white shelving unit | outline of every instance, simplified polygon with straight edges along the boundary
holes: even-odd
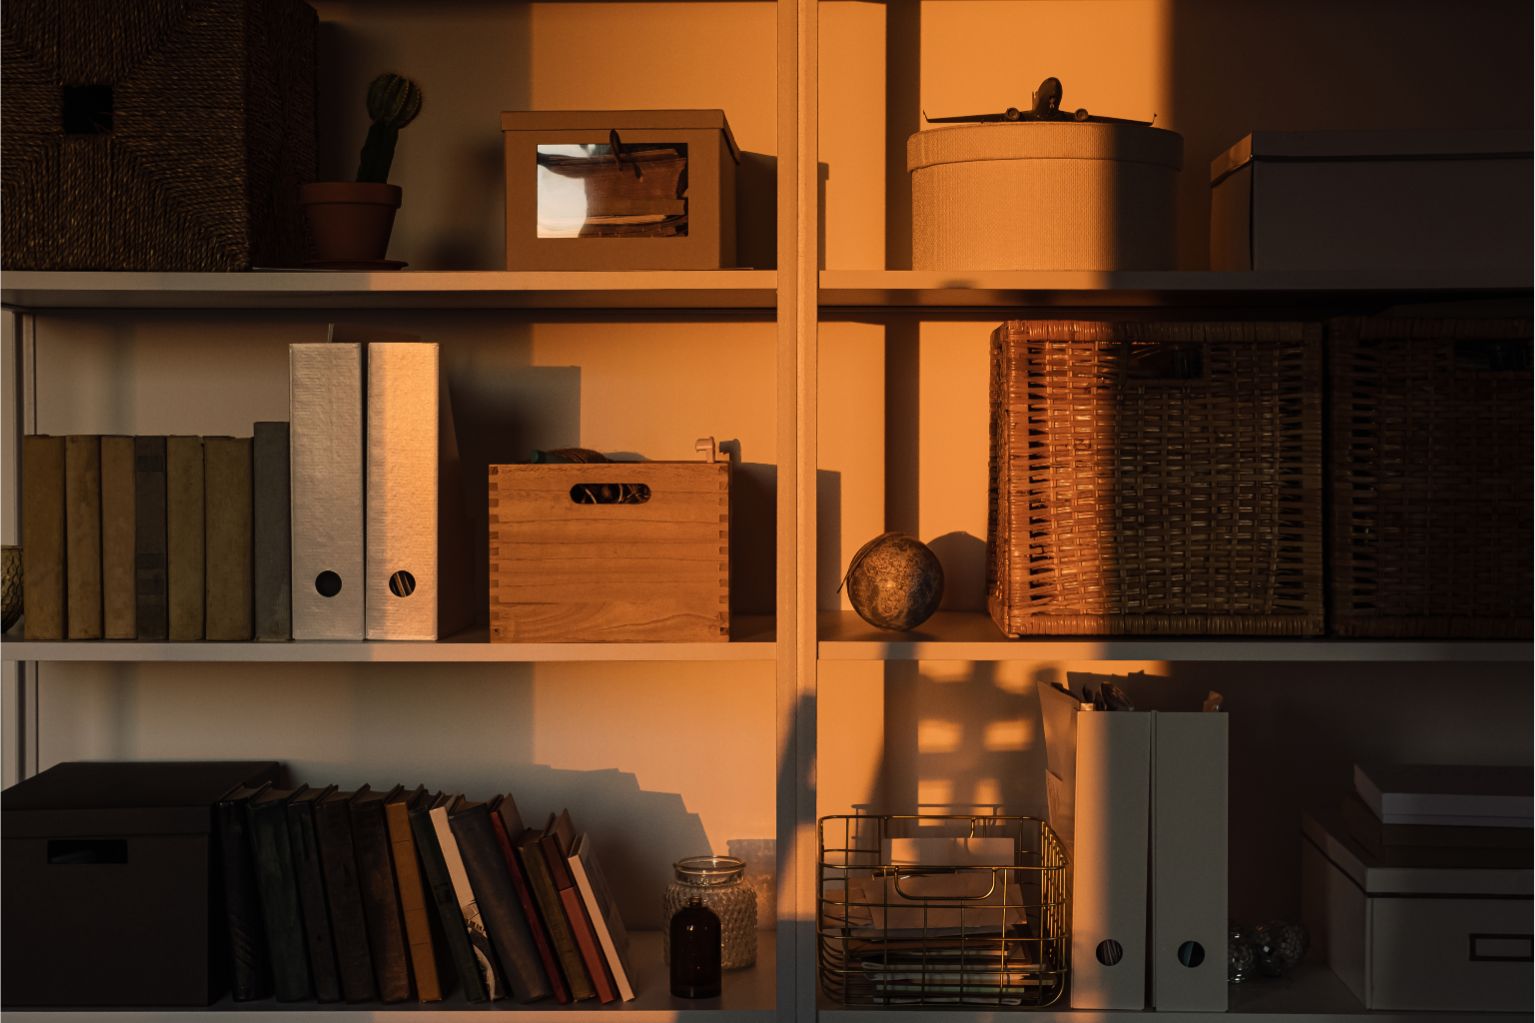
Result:
[[[1530,280],[1520,273],[1433,273],[991,272],[952,274],[893,269],[863,251],[846,270],[822,231],[843,231],[843,144],[833,135],[848,123],[836,94],[861,93],[882,70],[885,108],[872,116],[889,133],[912,119],[896,109],[902,48],[922,32],[922,4],[908,0],[869,5],[773,0],[765,3],[688,5],[700,11],[770,8],[754,37],[720,32],[689,41],[700,53],[727,37],[772,65],[771,128],[756,132],[774,165],[755,185],[775,191],[774,219],[766,229],[777,269],[579,273],[431,270],[380,273],[259,271],[244,274],[7,272],[0,283],[17,347],[13,382],[23,431],[35,431],[41,396],[68,386],[39,387],[48,323],[125,324],[147,316],[177,323],[266,319],[283,326],[297,314],[446,315],[475,323],[596,322],[670,329],[675,323],[772,323],[770,371],[746,383],[773,410],[771,474],[773,615],[737,616],[726,644],[492,644],[476,632],[433,643],[174,644],[5,642],[0,660],[19,673],[4,708],[9,755],[23,777],[40,768],[39,673],[75,672],[108,694],[161,668],[184,680],[188,664],[247,678],[311,666],[368,684],[407,669],[372,665],[440,666],[432,685],[451,688],[456,674],[549,666],[561,687],[595,685],[628,665],[716,674],[725,687],[742,671],[772,674],[771,720],[756,721],[771,736],[779,923],[762,937],[758,966],[728,979],[724,1001],[694,1004],[670,1000],[654,934],[637,936],[640,1000],[621,1006],[335,1006],[217,1005],[212,1010],[7,1012],[17,1020],[137,1023],[228,1015],[252,1021],[381,1021],[513,1018],[533,1022],[616,1015],[636,1023],[868,1022],[887,1017],[966,1023],[1018,1018],[1020,1014],[970,1009],[913,1011],[842,1008],[818,999],[815,938],[816,818],[829,810],[817,797],[822,710],[860,669],[905,671],[928,661],[989,663],[1166,662],[1213,666],[1340,665],[1386,676],[1420,665],[1528,670],[1531,643],[1161,638],[1005,640],[982,612],[943,611],[915,633],[896,635],[871,629],[828,597],[822,551],[838,527],[824,500],[823,388],[843,344],[830,325],[894,325],[913,336],[924,316],[994,322],[1004,310],[1311,309],[1478,303],[1529,304]],[[1466,1013],[1365,1013],[1326,967],[1311,966],[1288,979],[1234,990],[1228,1019],[1339,1023],[1449,1021]],[[600,108],[631,105],[624,70],[560,70],[528,53],[528,83],[502,86],[527,106]],[[570,14],[537,31],[505,15],[541,47],[606,32],[600,14],[625,28],[653,7],[674,27],[686,24],[675,3],[596,4],[587,23]],[[415,14],[402,8],[320,0],[341,34],[380,19],[389,46],[403,45]],[[835,18],[865,18],[881,6],[883,65],[837,49],[848,31]],[[629,722],[594,704],[584,736],[599,747],[623,736]],[[107,339],[90,343],[124,384],[149,371]],[[628,361],[630,338],[582,349],[582,371]],[[1056,1008],[1030,1014],[1032,1020],[1083,1023],[1147,1016]],[[680,793],[715,807],[728,803],[707,776],[729,771],[700,754],[698,790]],[[694,91],[643,93],[636,105],[711,105]],[[881,364],[880,408],[913,367],[892,358]],[[1056,22],[1084,17],[1084,4],[1021,5]],[[442,23],[488,53],[504,44],[444,16]],[[984,19],[1019,5],[948,5]],[[1163,1012],[1155,1018],[1190,1022],[1209,1016]],[[543,727],[529,699],[527,731]],[[465,0],[468,16],[498,17]],[[440,730],[421,740],[452,745]],[[881,198],[898,204],[899,190],[890,186]],[[676,417],[663,406],[641,414]]]

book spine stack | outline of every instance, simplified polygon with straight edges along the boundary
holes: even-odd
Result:
[[[624,925],[605,885],[588,835],[575,835],[568,813],[552,816],[542,832],[525,827],[509,794],[482,803],[423,788],[343,791],[331,787],[245,788],[228,795],[214,808],[236,1001],[274,996],[282,1002],[438,1002],[457,990],[467,1002],[612,1001],[635,998]],[[562,944],[596,955],[557,956]]]
[[[22,455],[23,637],[28,640],[246,641],[256,636],[256,609],[261,608],[262,639],[291,639],[286,595],[289,546],[286,423],[257,423],[258,445],[250,437],[37,435],[24,437]],[[270,499],[279,478],[282,482],[281,503]]]

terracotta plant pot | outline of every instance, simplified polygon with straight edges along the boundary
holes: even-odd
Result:
[[[368,182],[315,182],[300,185],[300,204],[305,210],[317,262],[379,262],[385,259],[395,214],[401,203],[402,189],[391,184]]]

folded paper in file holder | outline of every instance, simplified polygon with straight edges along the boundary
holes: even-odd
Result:
[[[1032,818],[991,816],[855,816],[824,817],[819,823],[818,938],[821,985],[829,998],[846,1005],[938,1005],[1045,1006],[1056,1001],[1064,990],[1068,965],[1070,872],[1064,846],[1046,823]]]
[[[711,460],[704,462],[616,462],[489,466],[490,637],[493,642],[679,642],[726,641],[729,636],[729,461]]]

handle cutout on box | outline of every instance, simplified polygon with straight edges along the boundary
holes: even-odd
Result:
[[[1509,372],[1530,371],[1532,367],[1532,345],[1528,339],[1457,339],[1454,344],[1454,361],[1459,368],[1497,372]]]
[[[1177,958],[1181,965],[1188,968],[1196,968],[1201,965],[1205,958],[1205,951],[1200,943],[1196,941],[1185,941],[1178,947]]]
[[[119,864],[128,863],[126,839],[50,839],[47,843],[47,862],[51,865]]]
[[[651,490],[648,485],[640,483],[622,483],[589,482],[573,485],[569,491],[571,503],[589,505],[642,504],[650,500]]]
[[[1535,957],[1535,937],[1530,934],[1470,934],[1469,939],[1469,960],[1473,962],[1531,962]]]
[[[110,134],[114,126],[114,104],[113,87],[109,84],[68,84],[61,87],[61,100],[60,113],[63,132],[68,135]]]
[[[416,587],[416,580],[412,573],[406,570],[395,571],[389,578],[388,587],[391,593],[397,597],[409,597],[414,591]]]
[[[1196,343],[1170,342],[1133,342],[1127,342],[1127,377],[1132,380],[1177,382],[1203,380],[1205,375],[1204,345]]]
[[[1103,966],[1115,966],[1123,959],[1123,948],[1120,942],[1113,939],[1105,939],[1096,946],[1096,958]]]
[[[342,581],[340,575],[333,571],[327,570],[318,574],[315,579],[315,589],[323,596],[328,598],[336,596],[342,590]]]

